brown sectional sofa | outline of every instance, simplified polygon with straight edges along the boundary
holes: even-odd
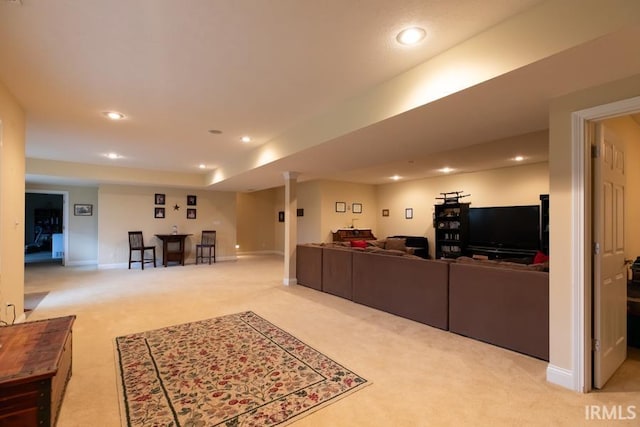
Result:
[[[323,247],[317,245],[307,244],[305,245],[297,245],[296,254],[296,272],[298,284],[299,283],[316,290],[322,290]]]
[[[353,257],[353,301],[371,307],[426,324],[446,330],[448,325],[448,266],[446,262],[411,258],[403,256],[393,256],[382,254],[362,252],[354,252]]]
[[[450,264],[449,277],[449,331],[456,333],[546,360],[549,359],[549,274],[544,272],[501,267],[499,264],[495,266],[454,262]]]
[[[336,295],[370,307],[539,358],[548,360],[549,344],[549,278],[547,272],[534,271],[526,266],[491,262],[464,262],[429,260],[392,251],[353,249],[327,244],[297,246],[297,275],[299,284]]]
[[[323,247],[322,280],[322,291],[351,300],[353,291],[352,276],[352,259],[354,251],[344,248],[337,248]]]

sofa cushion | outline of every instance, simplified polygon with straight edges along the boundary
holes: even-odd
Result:
[[[404,252],[406,249],[406,239],[404,238],[387,238],[386,241],[385,245],[385,249],[399,250]]]

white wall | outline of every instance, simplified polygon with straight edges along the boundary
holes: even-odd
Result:
[[[217,230],[216,258],[223,259],[236,259],[236,194],[229,192],[218,192],[169,188],[123,186],[115,185],[100,185],[98,192],[98,264],[103,267],[126,264],[128,259],[128,231],[143,230],[145,244],[154,244],[160,261],[161,243],[153,234],[168,234],[172,232],[172,226],[177,225],[179,234],[194,234],[187,238],[185,255],[188,262],[193,262],[195,255],[195,243],[199,242],[201,231],[205,229]],[[161,193],[166,195],[165,218],[161,219],[154,218],[154,193]],[[197,208],[197,219],[186,219],[186,195],[197,195],[197,206],[191,206]],[[174,210],[176,203],[181,209]]]

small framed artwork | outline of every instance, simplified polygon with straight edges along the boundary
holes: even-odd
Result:
[[[193,195],[187,195],[187,205],[190,206],[196,206],[197,204],[197,196]]]
[[[165,205],[165,194],[157,193],[155,195],[155,204],[158,205]]]
[[[154,218],[165,218],[165,208],[161,207],[156,207],[154,211]]]
[[[281,222],[285,222],[285,215],[284,211],[279,211],[278,214],[278,221]]]
[[[412,219],[413,217],[413,209],[411,208],[406,208],[405,211],[405,219]]]
[[[304,216],[304,209],[298,208],[297,211],[297,216],[300,217]]]
[[[344,202],[336,202],[335,205],[335,211],[341,213],[347,212],[346,211],[346,203]]]
[[[352,212],[355,214],[361,214],[362,212],[362,204],[360,203],[352,203]]]
[[[196,219],[196,209],[194,208],[188,208],[187,211],[186,215],[187,219]]]
[[[92,216],[93,205],[91,204],[74,204],[74,215],[77,216]]]
[[[389,209],[382,209],[382,216],[384,217],[388,217],[389,215]]]

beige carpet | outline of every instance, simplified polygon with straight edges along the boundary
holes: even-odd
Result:
[[[557,426],[638,425],[638,419],[614,422],[585,420],[585,405],[635,405],[640,419],[640,357],[636,351],[614,377],[604,391],[585,395],[569,391],[545,382],[545,362],[355,304],[346,300],[299,286],[282,286],[283,267],[282,256],[241,257],[240,261],[139,270],[103,270],[34,265],[26,268],[26,292],[50,292],[30,316],[32,320],[75,313],[73,374],[60,414],[58,427],[83,426],[120,426],[113,339],[118,336],[245,311],[255,312],[371,381],[372,385],[296,422],[295,427],[328,426]]]

